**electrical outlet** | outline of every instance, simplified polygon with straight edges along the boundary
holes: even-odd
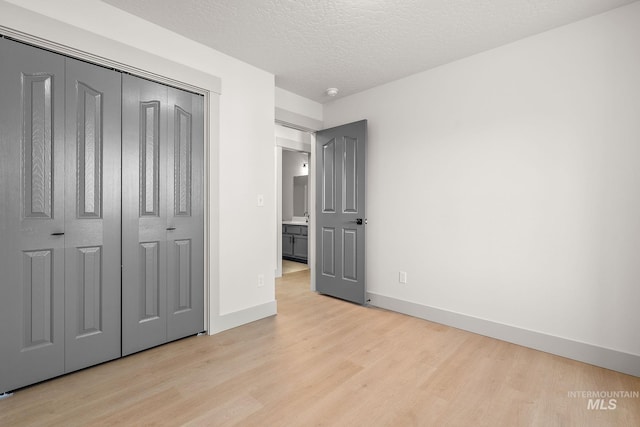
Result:
[[[406,284],[407,282],[407,272],[401,271],[399,273],[399,283]]]
[[[257,285],[259,287],[263,287],[264,285],[264,276],[263,274],[259,274],[258,276]]]

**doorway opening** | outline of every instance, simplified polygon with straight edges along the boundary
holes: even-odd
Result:
[[[276,148],[278,208],[277,217],[278,243],[276,277],[282,277],[282,258],[285,254],[295,262],[308,255],[310,269],[310,290],[363,305],[367,302],[365,269],[366,182],[366,161],[367,119],[324,129],[312,133],[276,125]],[[301,209],[302,217],[296,217],[292,211],[283,209],[284,185],[295,187],[296,181],[300,181]],[[310,153],[308,157],[294,153],[293,172],[284,172],[285,160],[291,155],[285,154],[287,150]],[[303,179],[295,174],[303,169],[307,175]],[[291,211],[291,222],[285,219]],[[322,187],[317,194],[315,190],[318,185]]]
[[[310,216],[309,211],[309,153],[283,149],[282,156],[282,246],[283,274],[308,268],[309,241],[308,243],[309,220]]]
[[[277,124],[275,125],[276,145],[275,149],[277,209],[276,220],[277,249],[276,254],[276,268],[275,277],[278,278],[285,274],[307,270],[313,270],[314,262],[314,243],[313,214],[315,206],[314,200],[314,186],[312,168],[312,143],[315,139],[314,134],[309,131],[294,129]],[[312,290],[314,289],[311,278],[309,285]]]

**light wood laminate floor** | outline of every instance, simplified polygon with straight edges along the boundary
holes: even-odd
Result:
[[[309,265],[304,263],[297,262],[283,259],[282,262],[282,272],[283,274],[287,274],[304,270],[308,270],[309,269]]]
[[[279,315],[212,336],[192,337],[21,390],[12,397],[0,401],[0,426],[190,425],[195,426],[413,426],[640,426],[640,398],[617,399],[615,410],[588,410],[588,399],[569,397],[571,391],[640,391],[640,379],[381,309],[365,308],[308,291],[309,270],[285,275],[276,285]]]

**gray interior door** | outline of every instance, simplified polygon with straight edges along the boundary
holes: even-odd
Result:
[[[123,145],[122,170],[123,265],[122,280],[123,306],[123,324],[122,351],[125,355],[175,339],[198,333],[204,329],[204,295],[203,138],[204,125],[203,110],[203,97],[125,74],[123,78]]]
[[[166,342],[167,294],[166,280],[167,220],[166,198],[167,172],[167,87],[159,84],[129,75],[123,75],[122,118],[122,275],[122,353],[125,355]]]
[[[204,215],[203,211],[204,159],[203,145],[204,135],[203,96],[172,88],[168,88],[168,110],[167,190],[166,194],[167,212],[167,340],[173,340],[204,331]]]
[[[121,205],[120,201],[121,145],[121,73],[67,57],[66,62],[66,83],[65,210],[65,341],[65,370],[69,372],[119,357],[121,353],[121,282],[120,273],[121,257],[120,226]]]
[[[0,296],[0,393],[64,373],[64,248],[65,242],[64,203],[64,57],[4,39],[0,39]]]
[[[365,167],[367,122],[364,120],[321,131],[316,133],[316,241],[316,288],[318,292],[360,304],[365,304],[365,226],[366,222],[365,203]]]

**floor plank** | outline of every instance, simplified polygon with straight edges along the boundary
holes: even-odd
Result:
[[[568,397],[569,391],[640,391],[640,378],[630,376],[385,310],[364,307],[309,292],[309,270],[285,274],[276,284],[279,315],[215,335],[188,338],[17,391],[14,396],[0,401],[0,426],[175,425],[204,426],[413,426],[640,426],[640,398],[620,398],[614,410],[588,410],[587,399]]]
[[[282,259],[282,273],[285,274],[296,272],[304,270],[308,270],[310,268],[308,264],[289,260]]]

